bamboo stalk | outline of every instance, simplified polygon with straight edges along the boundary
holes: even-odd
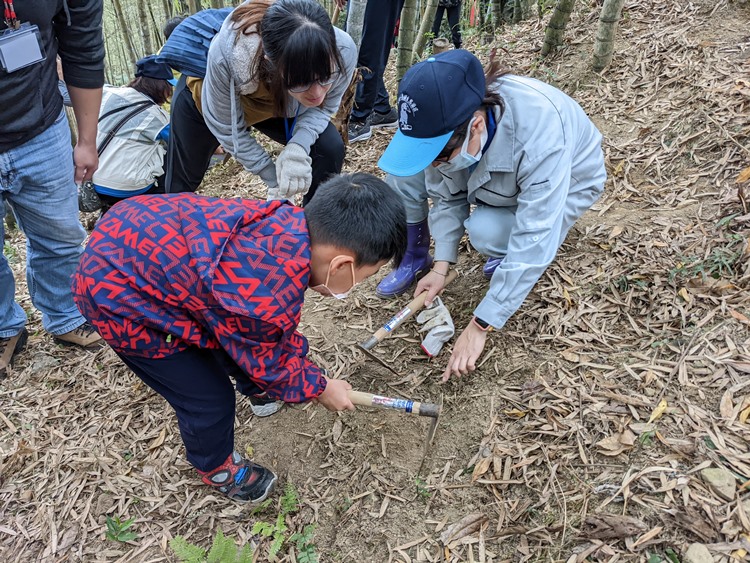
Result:
[[[438,5],[438,0],[426,0],[422,17],[416,39],[413,46],[413,59],[417,59],[421,57],[425,47],[428,33],[430,33],[437,9]]]
[[[413,55],[414,37],[416,30],[416,24],[417,4],[416,0],[405,0],[401,15],[398,42],[398,46],[396,68],[398,80],[400,80],[411,65],[413,60]]]
[[[126,43],[129,56],[130,54],[130,62],[134,65],[138,57],[137,58],[135,47],[132,40],[132,35],[128,27],[120,1],[121,0],[112,0],[115,15],[118,23],[119,23],[122,36],[122,40],[120,43]]]
[[[602,9],[599,20],[599,25],[594,45],[593,66],[594,71],[599,72],[609,65],[612,59],[614,48],[614,44],[618,23],[620,18],[624,0],[605,0]]]
[[[541,52],[542,56],[546,56],[562,43],[565,29],[569,20],[575,4],[575,0],[558,0],[545,32],[545,37]]]

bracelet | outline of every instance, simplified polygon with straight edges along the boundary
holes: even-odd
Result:
[[[444,277],[447,277],[448,275],[446,272],[445,274],[437,271],[434,268],[430,270],[430,271],[435,273]]]

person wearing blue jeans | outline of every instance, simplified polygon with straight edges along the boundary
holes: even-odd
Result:
[[[4,42],[4,59],[0,65],[0,208],[9,203],[26,238],[26,273],[29,295],[34,306],[41,311],[43,328],[61,343],[87,347],[99,344],[101,338],[78,310],[72,298],[70,283],[81,254],[85,231],[79,221],[76,183],[90,179],[97,167],[96,128],[104,75],[104,48],[101,28],[102,2],[95,0],[79,0],[65,4],[54,0],[41,0],[35,3],[6,1],[6,17],[0,24]],[[0,378],[4,377],[13,358],[23,347],[28,337],[26,313],[16,301],[14,277],[6,257],[0,257]],[[58,86],[56,60],[58,52],[78,126],[79,140],[72,151],[70,132]],[[27,24],[37,26],[36,43],[29,45]],[[0,223],[0,238],[5,236]]]
[[[371,137],[371,129],[384,127],[393,128],[397,126],[397,112],[391,105],[389,96],[383,80],[384,73],[393,43],[395,28],[404,4],[404,0],[372,0],[367,3],[365,11],[357,64],[362,70],[362,79],[357,85],[354,104],[351,114],[348,134],[349,142],[363,141]],[[346,0],[337,0],[337,4],[342,7],[346,4]]]

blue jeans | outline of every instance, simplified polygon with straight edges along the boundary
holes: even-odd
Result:
[[[77,328],[85,322],[73,301],[70,288],[72,275],[78,264],[86,234],[79,217],[69,126],[64,110],[51,127],[20,146],[0,154],[0,210],[6,200],[10,202],[19,226],[26,236],[26,273],[28,289],[33,305],[41,312],[44,329],[53,334],[64,334]],[[4,255],[0,259],[0,337],[15,336],[26,324],[26,314],[14,299],[15,287],[13,274],[6,259]],[[4,235],[3,221],[0,221],[0,241]]]

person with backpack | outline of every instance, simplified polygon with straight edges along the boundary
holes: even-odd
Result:
[[[79,190],[79,206],[82,211],[108,210],[112,205],[125,198],[148,193],[164,193],[164,164],[165,146],[169,137],[169,114],[161,107],[172,95],[174,80],[169,65],[156,60],[155,54],[136,61],[135,78],[122,88],[105,85],[100,110],[97,146],[99,166],[91,182],[84,182]]]
[[[489,281],[489,289],[474,311],[472,319],[457,339],[442,380],[472,372],[484,348],[488,331],[501,328],[520,306],[553,259],[572,225],[600,198],[606,178],[601,134],[579,105],[563,92],[541,81],[500,71],[498,62],[492,59],[485,75],[479,59],[462,48],[435,55],[409,69],[400,83],[398,101],[400,119],[398,131],[377,164],[390,175],[388,181],[405,201],[408,224],[408,246],[404,261],[377,286],[378,295],[386,297],[403,294],[422,273],[414,294],[425,292],[428,305],[443,289],[450,264],[457,261],[460,240],[466,231],[472,246],[488,258],[482,272]],[[430,229],[435,240],[434,257],[430,256]]]
[[[356,63],[357,51],[352,39],[343,31],[333,26],[324,8],[314,0],[249,0],[232,11],[211,41],[206,57],[205,77],[199,76],[201,69],[172,68],[191,75],[181,77],[172,100],[171,133],[168,150],[167,193],[195,191],[201,182],[216,148],[220,145],[248,170],[261,177],[268,188],[268,198],[289,198],[304,193],[303,203],[309,202],[319,184],[330,175],[340,172],[344,156],[343,140],[331,121],[352,78]],[[194,18],[203,17],[197,14],[177,26],[161,54],[174,62],[174,52],[184,44],[184,53],[194,48],[185,36],[185,31],[198,26]],[[254,137],[253,131],[259,131],[285,146],[275,162]]]
[[[261,396],[294,404],[315,400],[330,410],[354,410],[347,381],[331,378],[308,358],[308,341],[297,331],[307,288],[328,297],[344,299],[354,287],[391,260],[400,261],[406,246],[406,219],[402,200],[381,180],[369,174],[336,175],[321,185],[315,198],[303,209],[286,202],[212,198],[191,193],[131,197],[115,206],[96,224],[72,283],[76,303],[126,365],[146,384],[166,399],[175,410],[188,461],[196,468],[204,483],[237,501],[262,502],[276,482],[276,473],[237,454],[234,443],[235,389],[252,400]]]

